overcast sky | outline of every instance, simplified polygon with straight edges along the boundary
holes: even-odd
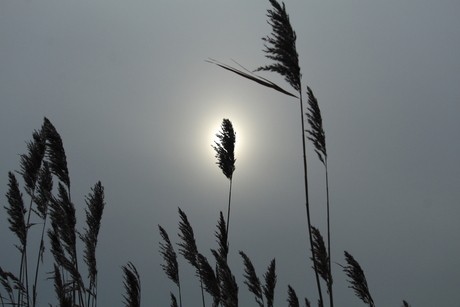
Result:
[[[84,198],[99,179],[105,187],[106,203],[97,251],[99,274],[99,306],[122,306],[122,266],[131,260],[141,274],[143,306],[169,306],[169,293],[178,291],[160,268],[158,223],[168,231],[173,242],[177,242],[178,206],[184,210],[194,228],[199,250],[211,260],[210,248],[216,248],[214,233],[219,213],[227,208],[228,181],[216,165],[211,144],[223,118],[230,118],[237,134],[236,169],[234,174],[229,261],[240,287],[240,306],[256,306],[243,281],[243,262],[237,251],[242,249],[252,260],[261,277],[272,258],[276,258],[278,281],[274,305],[287,306],[287,284],[292,285],[299,296],[318,300],[308,249],[304,200],[299,102],[205,62],[209,57],[231,64],[232,58],[251,70],[270,63],[264,56],[262,38],[271,32],[265,16],[269,1],[182,1],[42,1],[2,0],[0,6],[0,195],[6,195],[8,171],[19,170],[19,154],[26,153],[26,143],[47,117],[60,133],[66,150],[74,202],[77,209],[79,230],[84,228]],[[364,306],[349,288],[339,263],[344,264],[343,250],[350,252],[364,269],[376,306],[401,306],[403,298],[413,306],[453,306],[459,302],[460,250],[460,141],[460,1],[316,1],[294,0],[285,2],[296,37],[304,88],[311,86],[322,111],[328,153],[331,206],[332,254],[336,306]],[[326,234],[324,170],[308,142],[309,176],[313,224]],[[19,256],[3,210],[0,222],[0,267],[17,273]],[[199,284],[190,265],[180,257],[184,307],[201,305]],[[38,288],[41,307],[55,301],[51,281],[45,281]],[[261,75],[289,89],[283,79],[268,72]]]

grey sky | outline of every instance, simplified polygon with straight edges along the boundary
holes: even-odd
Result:
[[[200,251],[212,260],[209,249],[216,247],[214,232],[219,212],[226,210],[228,181],[215,164],[214,153],[210,145],[223,117],[231,119],[237,134],[237,160],[234,178],[229,260],[240,287],[240,306],[256,305],[243,282],[243,262],[237,251],[242,250],[251,258],[261,276],[272,258],[276,258],[278,281],[274,304],[287,307],[287,284],[293,285],[298,295],[316,302],[317,296],[308,252],[303,191],[302,156],[298,102],[203,61],[210,57],[231,64],[232,58],[251,70],[266,64],[261,38],[272,32],[265,17],[269,1],[197,1],[93,1],[0,1],[0,195],[7,193],[7,171],[19,169],[19,155],[26,152],[26,142],[47,116],[62,136],[67,155],[74,201],[79,215],[79,227],[84,227],[84,197],[99,179],[105,187],[106,204],[99,241],[99,306],[122,306],[122,265],[131,260],[141,273],[143,306],[168,306],[169,292],[177,290],[160,268],[158,223],[165,228],[177,243],[178,206],[186,212],[194,229]],[[459,302],[460,251],[459,158],[460,104],[460,1],[299,1],[285,1],[297,39],[304,88],[311,86],[322,111],[329,159],[333,261],[344,264],[343,250],[350,252],[362,265],[377,306],[400,306],[403,298],[413,306],[453,306]],[[323,168],[308,142],[309,170],[313,223],[325,233],[325,193]],[[0,266],[15,271],[19,262],[4,212],[0,222]],[[187,262],[180,260],[184,307],[200,305],[199,284]],[[362,304],[349,288],[340,266],[333,265],[336,306],[357,306]],[[42,291],[42,307],[54,298],[54,293]],[[262,75],[288,88],[280,77],[266,73]],[[40,285],[51,289],[50,280]]]

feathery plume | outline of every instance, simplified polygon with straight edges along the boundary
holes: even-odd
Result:
[[[213,269],[209,263],[206,257],[199,253],[198,252],[197,258],[198,264],[200,268],[201,273],[201,277],[204,285],[204,289],[213,297],[213,307],[217,307],[220,302],[220,292],[219,281]]]
[[[46,141],[47,148],[46,153],[49,160],[52,173],[56,175],[59,179],[61,181],[65,184],[68,189],[70,188],[70,180],[67,165],[66,155],[64,149],[62,140],[59,134],[55,128],[49,120],[45,116],[44,121],[42,128]]]
[[[243,259],[245,268],[244,271],[245,272],[244,277],[247,279],[243,282],[248,286],[249,291],[254,294],[255,298],[255,300],[260,307],[264,307],[264,302],[262,292],[262,287],[259,279],[255,271],[255,269],[251,261],[247,255],[242,251],[239,251],[239,252]]]
[[[87,207],[85,209],[86,217],[86,221],[88,228],[84,235],[80,235],[80,239],[84,242],[85,246],[84,255],[84,260],[88,267],[88,276],[90,280],[90,289],[96,299],[96,292],[95,294],[97,279],[96,246],[97,248],[99,230],[100,230],[102,216],[105,205],[104,198],[104,188],[99,180],[91,190],[93,192],[88,195],[85,200]]]
[[[308,139],[312,141],[315,147],[315,151],[317,154],[320,161],[324,164],[326,164],[325,160],[327,159],[326,143],[325,138],[325,133],[323,128],[321,112],[319,107],[318,102],[313,93],[310,87],[307,87],[308,102],[309,106],[307,115],[308,121],[312,129],[307,131],[309,135]]]
[[[53,181],[48,162],[44,161],[38,177],[38,187],[37,194],[35,200],[37,207],[35,212],[41,219],[45,220],[48,212],[48,206],[51,200],[52,196]]]
[[[165,243],[160,242],[160,253],[167,264],[161,264],[161,266],[165,272],[169,279],[170,279],[180,288],[179,273],[178,264],[177,260],[177,256],[172,245],[168,235],[164,228],[158,225],[161,237]]]
[[[263,287],[263,291],[266,299],[267,305],[267,307],[273,307],[274,297],[274,293],[277,281],[277,277],[275,272],[276,266],[276,262],[274,258],[270,263],[267,269],[267,271],[263,276],[265,281],[265,285]]]
[[[9,304],[3,304],[3,301],[1,306],[6,305],[10,305],[15,306],[14,299],[14,295],[13,290],[16,289],[20,289],[24,292],[25,292],[25,288],[19,278],[18,278],[13,274],[10,272],[3,271],[3,270],[0,266],[0,282],[6,291],[8,295]],[[6,298],[0,295],[0,299]]]
[[[296,293],[294,289],[289,285],[288,286],[288,298],[287,300],[289,304],[288,306],[291,307],[299,307],[299,301]]]
[[[31,196],[33,196],[36,185],[44,156],[45,155],[46,143],[43,137],[41,132],[35,131],[33,134],[33,140],[26,143],[28,150],[28,154],[21,154],[20,165],[21,169],[19,172],[23,177],[25,184],[25,189],[27,193]]]
[[[194,267],[199,271],[199,267],[197,262],[197,258],[198,252],[192,226],[191,226],[185,213],[179,208],[178,209],[181,221],[179,223],[179,231],[180,229],[179,237],[184,242],[178,243],[179,249],[179,253]]]
[[[219,280],[220,288],[221,299],[221,303],[223,307],[238,307],[238,286],[236,280],[229,267],[226,258],[221,257],[220,253],[212,249],[211,251],[215,258],[217,263],[217,275]]]
[[[64,307],[71,307],[72,305],[72,298],[67,294],[70,290],[68,286],[66,286],[66,284],[62,279],[62,278],[59,267],[55,264],[54,265],[54,274],[52,278],[53,280],[54,278],[54,284],[55,292],[57,296],[59,302],[59,306]]]
[[[350,286],[355,292],[356,296],[371,307],[374,307],[375,305],[370,293],[365,275],[359,263],[355,260],[353,256],[346,251],[344,251],[345,257],[348,264],[344,269],[344,271],[351,280],[347,281],[352,285]]]
[[[121,266],[124,273],[124,279],[123,284],[126,291],[126,295],[122,295],[125,301],[125,307],[140,307],[141,297],[141,288],[140,277],[136,268],[131,262],[128,262],[126,266]]]
[[[226,260],[229,250],[227,229],[226,224],[221,211],[219,220],[215,234],[219,248],[217,250],[220,256],[221,257]]]
[[[197,248],[193,230],[191,226],[185,213],[179,208],[178,209],[181,221],[179,223],[179,229],[180,231],[179,236],[183,241],[183,243],[178,243],[179,247],[179,253],[196,269],[196,273],[200,280],[200,284],[202,296],[203,306],[205,306],[204,293],[202,275],[201,268],[197,258],[198,256],[198,250]]]
[[[170,293],[171,301],[171,305],[169,306],[174,307],[178,307],[177,300],[174,294],[172,293]]]
[[[236,137],[231,121],[228,119],[223,119],[221,126],[221,132],[215,135],[219,138],[219,142],[215,141],[215,145],[212,145],[216,152],[216,157],[218,160],[217,164],[227,178],[231,180],[235,169],[235,160],[234,152]]]
[[[268,10],[267,18],[269,18],[268,23],[272,28],[272,37],[268,36],[262,39],[265,41],[265,49],[266,57],[274,61],[275,63],[257,68],[255,71],[270,71],[278,73],[283,76],[288,83],[297,91],[301,92],[301,75],[298,60],[298,55],[296,49],[296,35],[290,24],[289,16],[286,11],[284,3],[282,3],[282,7],[276,0],[269,0],[273,7],[273,10]]]
[[[316,227],[312,226],[313,241],[314,253],[316,259],[311,258],[312,261],[316,261],[316,267],[321,277],[325,280],[328,285],[331,283],[331,275],[329,271],[329,259],[323,238],[320,232]]]
[[[15,176],[12,172],[9,172],[8,175],[9,176],[8,191],[6,195],[9,205],[9,207],[4,206],[9,216],[7,221],[11,224],[9,228],[19,239],[22,246],[15,246],[22,252],[25,247],[27,243],[27,226],[25,221],[25,217],[26,211],[22,197],[22,194],[19,189],[19,184]]]

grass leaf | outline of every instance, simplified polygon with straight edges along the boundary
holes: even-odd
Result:
[[[279,86],[272,82],[251,72],[250,72],[244,68],[243,69],[245,70],[241,70],[228,65],[217,61],[213,59],[210,59],[206,61],[206,62],[217,65],[218,66],[232,72],[241,76],[257,83],[264,86],[275,90],[286,95],[296,98],[298,98],[299,97],[285,90]],[[237,63],[241,68],[242,66]]]

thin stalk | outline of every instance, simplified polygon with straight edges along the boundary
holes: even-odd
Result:
[[[325,169],[326,187],[327,209],[327,226],[328,250],[328,254],[329,278],[328,289],[330,300],[330,307],[334,307],[333,300],[333,292],[332,287],[333,279],[332,281],[331,260],[331,248],[330,227],[330,220],[329,199],[329,191],[328,176],[327,159],[327,155],[324,160]]]
[[[310,210],[309,201],[308,178],[307,166],[306,151],[305,136],[303,103],[302,96],[302,92],[303,91],[299,90],[300,99],[299,97],[301,113],[302,141],[303,156],[304,174],[305,193],[306,201],[306,211],[308,228],[310,247],[312,254],[312,259],[316,259],[313,246],[313,240],[311,228]],[[321,288],[319,276],[317,268],[316,261],[313,261],[313,263],[320,302],[322,306],[324,306],[323,301]]]
[[[181,287],[179,283],[178,285],[179,299],[179,306],[182,307],[182,303],[181,292]]]
[[[36,306],[37,288],[38,276],[40,264],[44,249],[44,236],[46,225],[46,217],[45,217],[43,226],[42,231],[40,244],[39,251],[37,258],[37,262],[35,275],[33,289],[33,305],[31,306],[35,307]]]
[[[232,177],[229,179],[230,183],[229,192],[228,205],[227,222],[227,226],[226,230],[227,234],[227,239],[226,243],[228,246],[228,239],[229,235],[228,234],[229,230],[230,212],[231,201],[232,185]]]

